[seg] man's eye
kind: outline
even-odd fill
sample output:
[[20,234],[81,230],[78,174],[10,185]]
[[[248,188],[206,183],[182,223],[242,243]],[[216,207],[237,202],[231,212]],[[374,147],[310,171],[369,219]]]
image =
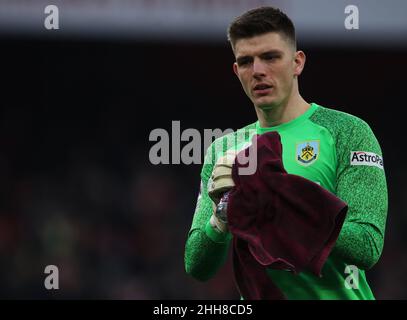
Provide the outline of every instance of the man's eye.
[[278,57],[274,55],[268,55],[264,57],[264,59],[270,61]]
[[238,59],[237,62],[238,66],[240,67],[249,65],[252,61],[252,59],[241,58],[243,59]]

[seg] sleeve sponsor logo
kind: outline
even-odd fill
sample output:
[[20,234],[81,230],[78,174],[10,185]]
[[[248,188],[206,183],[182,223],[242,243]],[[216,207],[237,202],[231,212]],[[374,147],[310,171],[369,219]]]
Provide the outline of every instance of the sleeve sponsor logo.
[[351,151],[350,160],[350,164],[353,165],[374,166],[383,169],[383,158],[375,153],[362,151]]

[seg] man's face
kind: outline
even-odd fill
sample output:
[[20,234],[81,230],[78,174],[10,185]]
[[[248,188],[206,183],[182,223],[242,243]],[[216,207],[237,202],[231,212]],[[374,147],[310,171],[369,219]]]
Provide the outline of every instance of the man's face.
[[236,61],[234,64],[234,70],[240,81],[246,94],[251,100],[255,106],[261,109],[269,109],[288,101],[288,99],[292,91],[295,77],[301,73],[305,59],[303,52],[295,52],[294,46],[289,43],[290,42],[278,33],[272,32],[246,39],[240,39],[235,43],[234,50]]

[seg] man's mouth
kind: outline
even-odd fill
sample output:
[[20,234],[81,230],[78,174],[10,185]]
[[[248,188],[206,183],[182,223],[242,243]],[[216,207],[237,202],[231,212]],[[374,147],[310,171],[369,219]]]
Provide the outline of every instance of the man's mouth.
[[273,86],[266,84],[257,84],[253,89],[254,92],[258,94],[264,94],[269,92],[269,90],[273,88]]

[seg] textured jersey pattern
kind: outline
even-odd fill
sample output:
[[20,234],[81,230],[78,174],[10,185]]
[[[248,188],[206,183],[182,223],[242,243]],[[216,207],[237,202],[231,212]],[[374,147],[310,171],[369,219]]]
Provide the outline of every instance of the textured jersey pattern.
[[201,171],[201,183],[200,192],[190,232],[189,232],[185,250],[185,268],[187,273],[200,280],[206,280],[212,277],[216,272],[225,262],[230,242],[226,237],[224,243],[218,243],[211,240],[205,233],[205,228],[213,212],[213,204],[207,193],[207,185],[215,163],[218,157],[223,154],[229,149],[248,141],[254,133],[255,129],[255,124],[251,124],[233,133],[226,135],[215,140],[208,149],[205,157],[204,164]]
[[311,116],[310,120],[321,126],[325,127],[332,135],[336,144],[336,150],[338,162],[336,188],[336,195],[348,203],[349,208],[346,220],[336,244],[335,253],[343,257],[346,263],[353,264],[364,270],[370,269],[378,260],[382,251],[383,245],[388,202],[387,195],[387,186],[384,170],[376,167],[366,166],[350,166],[351,151],[358,151],[372,152],[382,156],[382,152],[376,138],[367,123],[357,117],[338,111],[321,107]]
[[[315,279],[307,274],[294,278],[288,275],[270,271],[270,276],[282,277],[280,283],[292,293],[291,298],[309,298],[313,299],[334,298],[352,299],[373,298],[366,282],[364,272],[360,272],[366,289],[351,291],[343,289],[343,266],[348,265],[354,265],[363,270],[371,268],[378,260],[382,252],[388,203],[385,173],[383,169],[371,166],[357,166],[351,165],[350,158],[352,151],[361,151],[370,152],[382,156],[380,146],[370,127],[362,120],[346,113],[319,106],[309,119],[314,125],[328,131],[332,138],[337,166],[334,193],[348,204],[349,208],[346,220],[344,224],[334,249],[326,265],[327,274],[325,279]],[[233,145],[239,145],[250,140],[256,125],[252,124],[248,126],[214,141],[207,152],[201,174],[201,187],[192,224],[185,247],[185,266],[187,273],[198,279],[203,280],[210,279],[225,262],[230,242],[228,238],[224,236],[224,241],[215,242],[208,237],[205,230],[213,210],[213,204],[207,193],[207,185],[216,159]]]

